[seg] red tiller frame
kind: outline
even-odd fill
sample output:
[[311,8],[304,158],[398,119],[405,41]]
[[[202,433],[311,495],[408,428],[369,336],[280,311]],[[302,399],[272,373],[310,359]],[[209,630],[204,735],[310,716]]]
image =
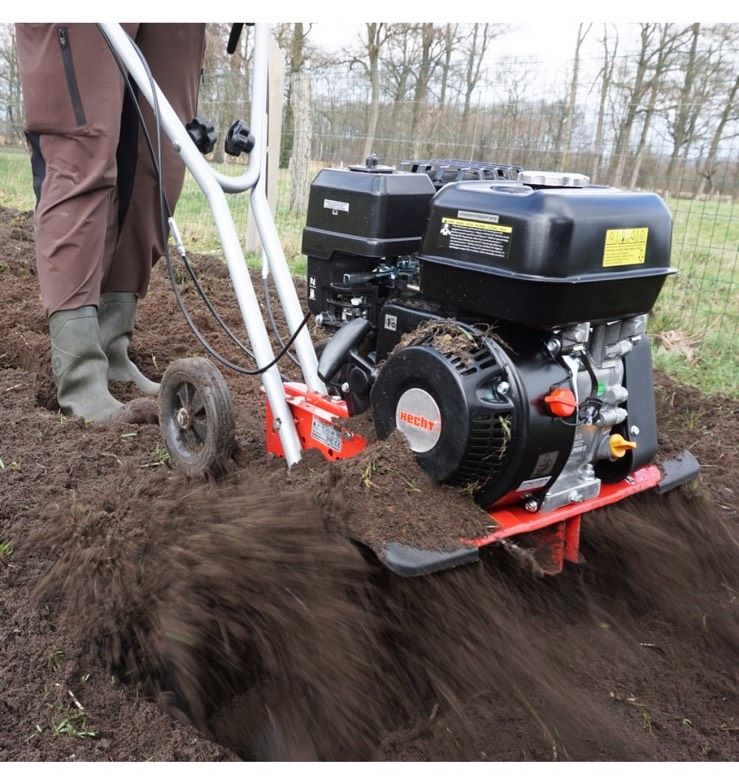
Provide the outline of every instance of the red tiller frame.
[[[487,535],[472,539],[459,539],[463,545],[481,548],[515,537],[515,553],[520,554],[541,573],[553,575],[561,572],[565,562],[580,563],[579,542],[581,518],[585,514],[655,487],[663,477],[657,465],[648,465],[637,470],[620,482],[602,485],[598,496],[579,503],[570,504],[549,512],[528,512],[523,507],[514,506],[488,511],[495,529]],[[348,459],[359,454],[367,445],[364,437],[341,426],[340,421],[350,417],[344,400],[308,390],[305,384],[287,381],[284,385],[288,405],[291,410],[302,448],[319,450],[328,460]],[[267,452],[283,457],[283,449],[268,401],[266,406],[267,438]]]
[[471,539],[462,539],[462,543],[480,548],[505,540],[514,536],[524,549],[531,549],[531,559],[545,574],[556,574],[562,571],[565,560],[576,564],[582,561],[579,552],[579,539],[581,518],[584,514],[617,502],[640,492],[654,488],[661,481],[662,473],[656,465],[648,465],[637,470],[621,481],[602,485],[598,496],[579,503],[570,504],[546,513],[531,513],[518,506],[490,510],[489,514],[496,527],[494,531],[482,537]]
[[[294,382],[285,382],[284,387],[288,406],[291,411],[301,445],[303,450],[317,449],[329,460],[352,458],[363,451],[367,442],[364,437],[342,427],[336,423],[336,419],[348,419],[349,415],[345,401],[308,390],[305,384]],[[284,453],[268,400],[266,406],[266,446],[268,452],[283,457]]]

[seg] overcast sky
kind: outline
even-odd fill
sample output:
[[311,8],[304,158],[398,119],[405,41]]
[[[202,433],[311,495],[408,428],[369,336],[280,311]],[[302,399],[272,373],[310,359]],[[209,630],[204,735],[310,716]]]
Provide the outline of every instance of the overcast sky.
[[[549,62],[566,61],[573,58],[578,26],[578,22],[552,21],[541,24],[535,24],[520,22],[506,22],[511,28],[510,32],[494,41],[490,49],[490,56],[494,58],[505,56],[516,56],[530,60],[539,58]],[[310,33],[309,41],[328,50],[335,50],[357,43],[364,27],[361,23],[345,23],[317,22]],[[581,49],[581,56],[585,59],[599,55],[600,47],[598,40],[602,35],[602,23],[595,23]],[[628,40],[635,41],[635,24],[622,23],[619,30],[623,46]]]

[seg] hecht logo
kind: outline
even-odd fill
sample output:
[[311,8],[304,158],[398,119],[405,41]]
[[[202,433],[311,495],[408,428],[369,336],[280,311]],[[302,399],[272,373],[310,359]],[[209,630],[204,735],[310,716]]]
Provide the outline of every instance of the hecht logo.
[[438,423],[439,422],[433,421],[422,415],[417,415],[404,411],[400,411],[398,417],[401,422],[408,424],[427,431],[433,431]]

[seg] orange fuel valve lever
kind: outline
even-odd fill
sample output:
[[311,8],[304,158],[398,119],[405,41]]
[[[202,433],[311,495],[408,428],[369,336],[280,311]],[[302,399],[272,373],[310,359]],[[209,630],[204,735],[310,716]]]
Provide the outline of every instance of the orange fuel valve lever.
[[577,400],[572,390],[562,387],[556,387],[551,390],[549,394],[544,398],[549,410],[554,416],[563,417],[568,417],[575,413],[577,406]]

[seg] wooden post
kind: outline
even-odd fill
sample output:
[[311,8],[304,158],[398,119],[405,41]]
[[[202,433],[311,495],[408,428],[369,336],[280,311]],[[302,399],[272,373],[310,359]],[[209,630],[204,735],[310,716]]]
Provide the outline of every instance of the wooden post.
[[[266,184],[267,196],[271,211],[275,215],[277,205],[280,146],[282,123],[282,114],[284,94],[284,62],[282,54],[275,40],[271,38],[270,45],[269,84],[269,120],[267,144],[267,180]],[[247,252],[259,251],[261,247],[257,228],[251,210],[248,211],[245,247]]]

